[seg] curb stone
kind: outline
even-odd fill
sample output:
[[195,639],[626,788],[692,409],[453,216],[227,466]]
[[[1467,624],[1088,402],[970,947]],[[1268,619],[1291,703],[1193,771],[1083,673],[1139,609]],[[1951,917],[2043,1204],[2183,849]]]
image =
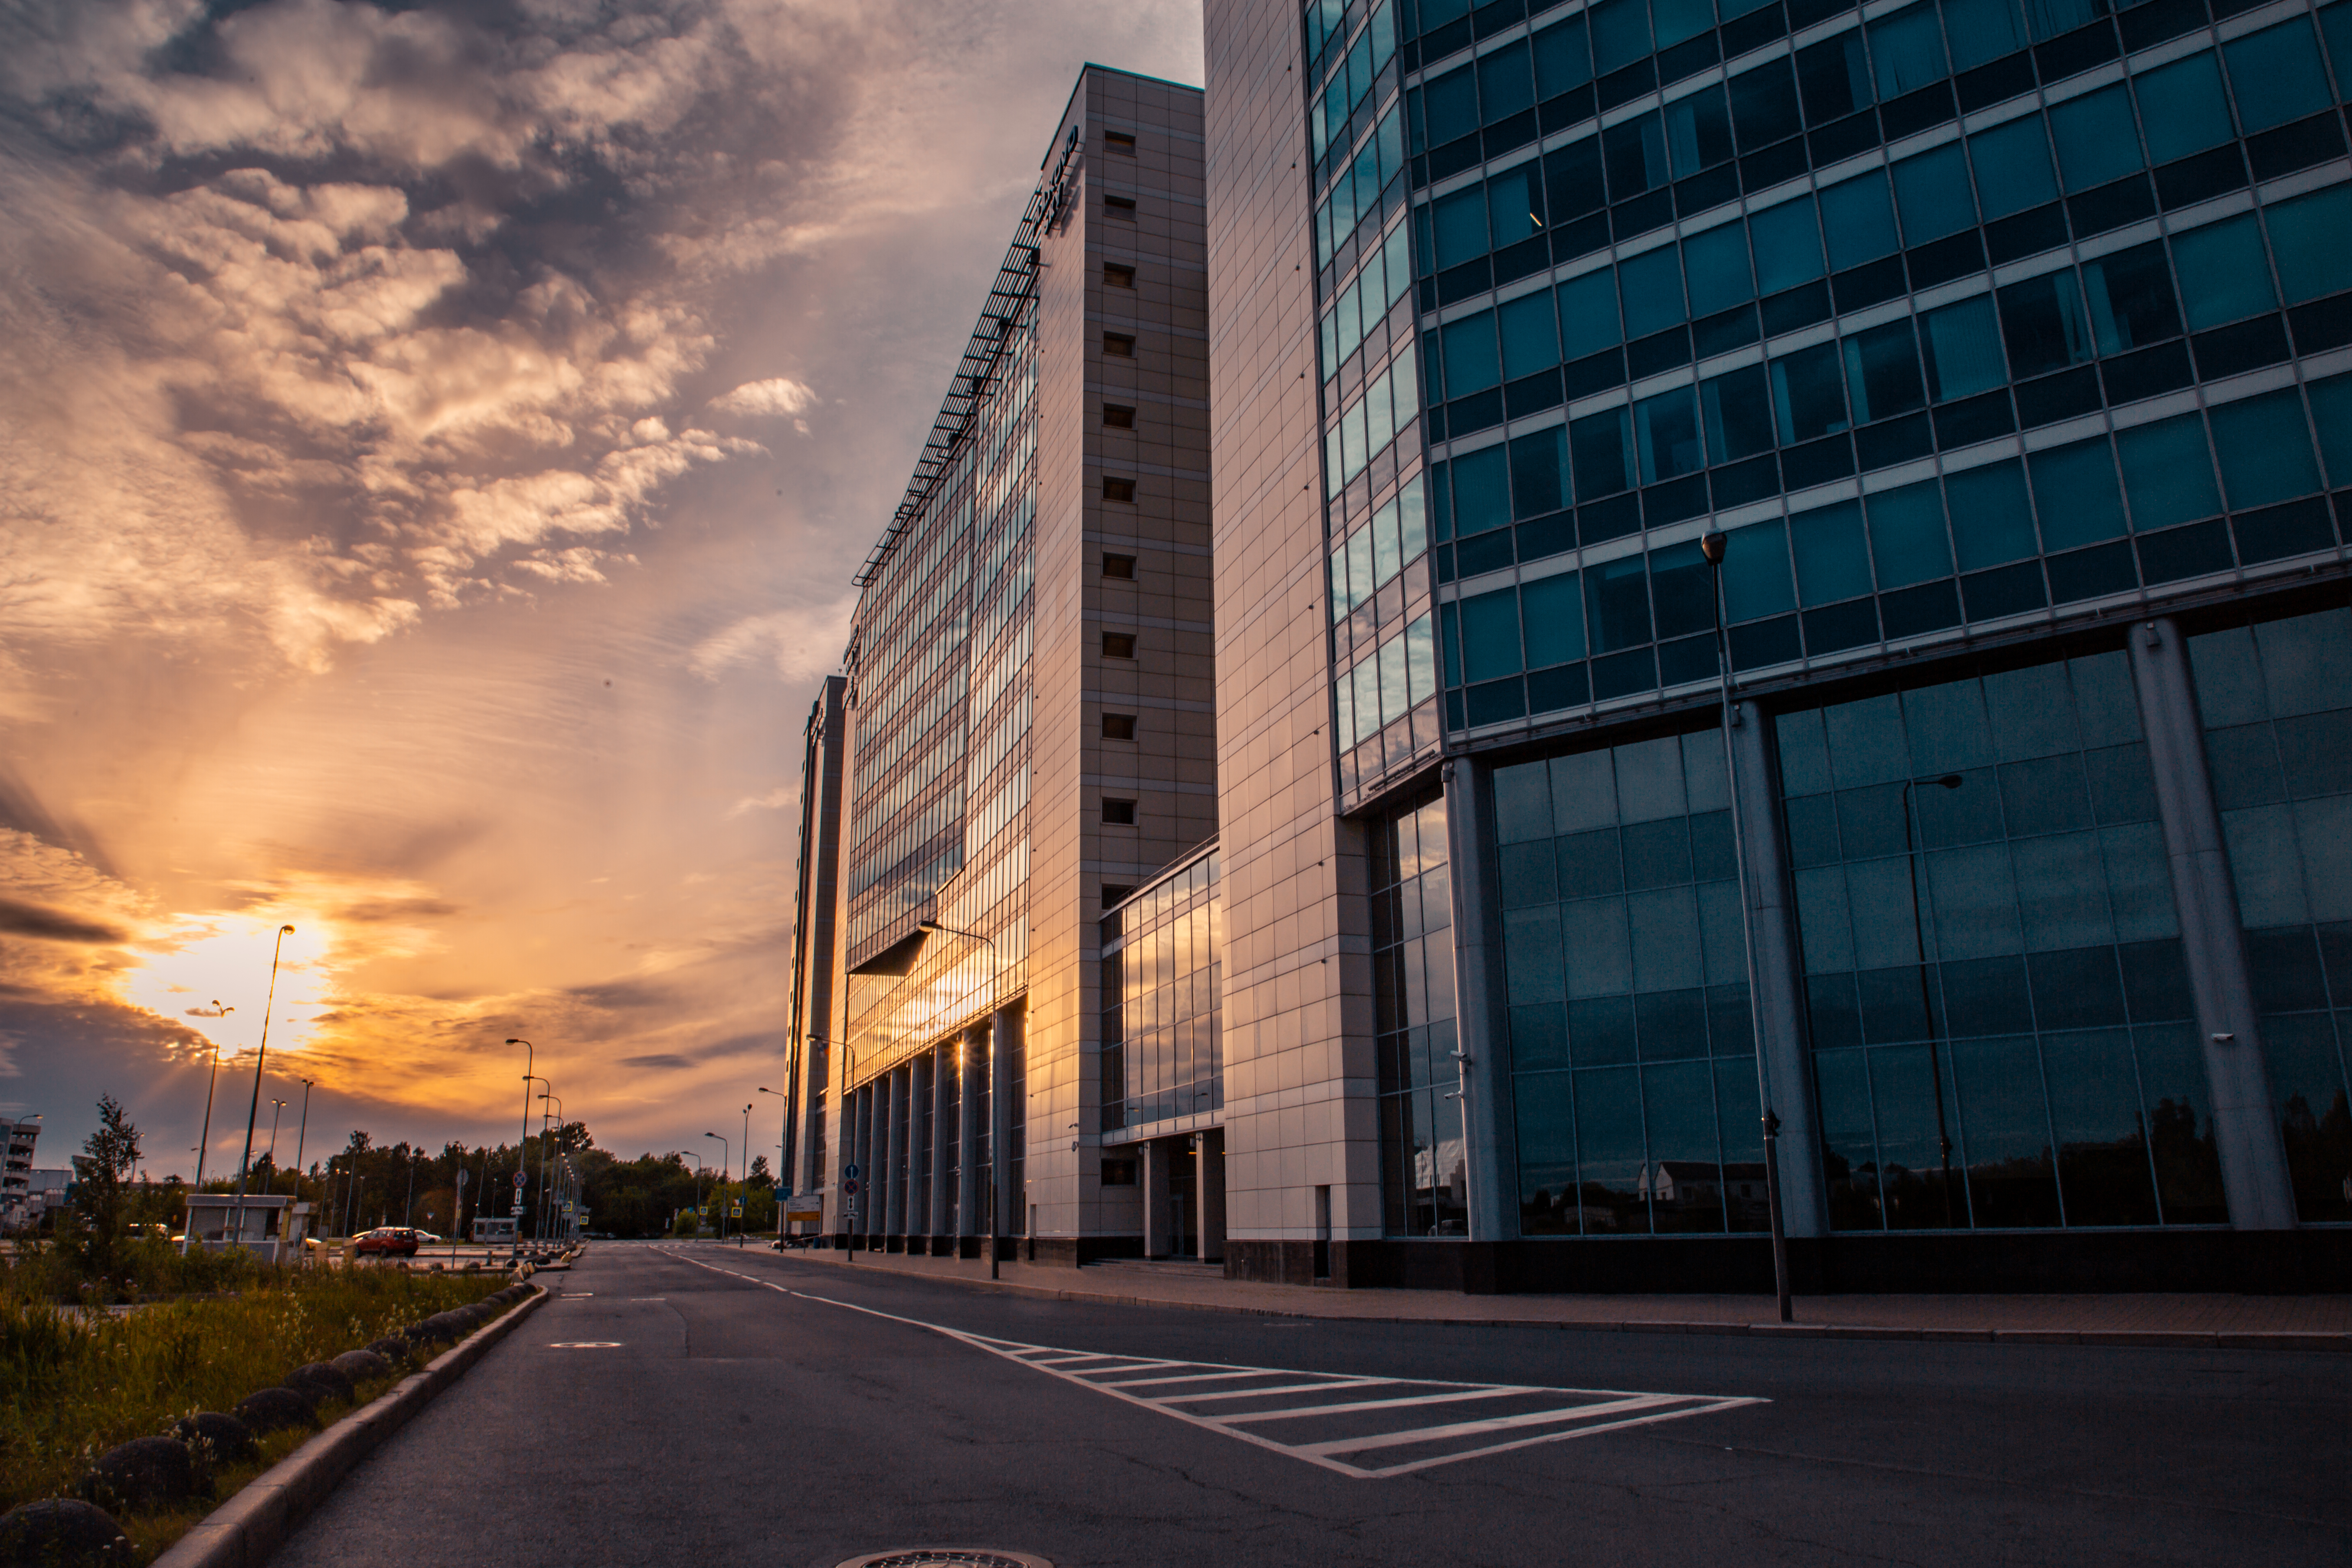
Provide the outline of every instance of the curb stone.
[[347,1415],[238,1490],[155,1559],[150,1568],[258,1568],[348,1472],[405,1424],[551,1296],[544,1287],[534,1287],[534,1293],[363,1407]]
[[1454,1316],[1323,1314],[1275,1307],[1180,1300],[1068,1289],[885,1267],[873,1271],[1041,1300],[1170,1310],[1188,1310],[1353,1324],[1416,1325],[1584,1331],[2029,1345],[2046,1344],[2111,1348],[2234,1350],[2352,1352],[2352,1332],[2273,1331],[2058,1330],[1717,1322],[1657,1320],[1568,1321]]

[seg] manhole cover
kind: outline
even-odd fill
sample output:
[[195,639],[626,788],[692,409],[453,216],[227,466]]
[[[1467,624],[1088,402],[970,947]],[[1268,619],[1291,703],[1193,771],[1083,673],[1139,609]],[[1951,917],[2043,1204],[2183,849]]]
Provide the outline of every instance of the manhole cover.
[[898,1549],[848,1559],[837,1568],[1053,1568],[1047,1560],[1031,1554],[991,1549],[936,1547]]

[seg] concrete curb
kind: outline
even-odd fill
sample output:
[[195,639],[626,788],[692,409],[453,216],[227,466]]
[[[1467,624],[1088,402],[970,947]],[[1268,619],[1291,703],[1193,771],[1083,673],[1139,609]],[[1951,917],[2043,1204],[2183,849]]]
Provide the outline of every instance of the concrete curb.
[[362,1408],[344,1416],[237,1491],[154,1560],[152,1568],[258,1568],[352,1468],[405,1424],[551,1296],[545,1287],[533,1287],[536,1293],[463,1341]]
[[[1079,1303],[1349,1323],[1523,1329],[1578,1331],[2030,1345],[2057,1344],[2095,1347],[2352,1352],[2352,1333],[2292,1331],[1990,1329],[1649,1320],[1567,1321],[1509,1318],[1319,1313],[1278,1307],[1192,1301],[1057,1289],[869,1264],[868,1268],[900,1278],[928,1279],[1031,1298]],[[855,1267],[841,1259],[825,1259],[842,1268]]]

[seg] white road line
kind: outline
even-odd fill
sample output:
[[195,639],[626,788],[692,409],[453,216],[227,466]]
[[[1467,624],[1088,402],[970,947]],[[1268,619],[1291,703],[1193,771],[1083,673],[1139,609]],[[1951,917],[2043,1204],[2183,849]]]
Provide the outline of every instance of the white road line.
[[1358,1452],[1544,1425],[1591,1415],[1652,1408],[1682,1402],[1682,1395],[1645,1395],[1596,1405],[1581,1405],[1489,1419],[1405,1430],[1375,1436],[1349,1438],[1300,1446],[1302,1452],[1326,1455]]
[[1436,1394],[1368,1401],[1347,1402],[1333,1405],[1299,1406],[1268,1412],[1247,1413],[1218,1418],[1225,1425],[1298,1418],[1307,1416],[1359,1412],[1546,1393],[1550,1391],[1534,1387],[1498,1386]]
[[[1121,1359],[986,1336],[793,1289],[783,1284],[668,1252],[664,1255],[786,1295],[939,1333],[986,1353],[1170,1418],[1353,1479],[1385,1479],[1485,1456],[1763,1403],[1752,1396],[1647,1394],[1635,1391],[1531,1387],[1461,1383],[1447,1380],[1364,1377],[1200,1363],[1157,1363],[1210,1368],[1207,1372],[1112,1382],[1093,1380],[1118,1368],[1070,1369],[1065,1362]],[[1176,1407],[1214,1399],[1369,1386],[1412,1386],[1460,1392],[1459,1397],[1532,1394],[1580,1397],[1590,1402],[1556,1410],[1413,1429],[1321,1444],[1289,1445],[1239,1427],[1238,1423],[1289,1413],[1252,1413],[1222,1418]],[[1536,1432],[1500,1442],[1371,1469],[1350,1464],[1338,1455],[1433,1443],[1566,1423],[1565,1429]],[[1139,1394],[1128,1392],[1130,1387],[1242,1379],[1255,1376],[1307,1377],[1316,1381],[1199,1394]],[[1397,1401],[1401,1406],[1440,1402],[1441,1394]],[[1347,1408],[1343,1406],[1301,1408],[1300,1415]],[[1593,1420],[1615,1413],[1620,1420]]]

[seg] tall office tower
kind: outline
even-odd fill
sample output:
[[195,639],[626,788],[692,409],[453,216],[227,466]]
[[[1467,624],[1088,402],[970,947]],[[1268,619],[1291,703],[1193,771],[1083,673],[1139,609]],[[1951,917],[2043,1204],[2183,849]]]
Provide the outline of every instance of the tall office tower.
[[844,710],[845,677],[827,676],[805,721],[801,832],[797,853],[788,1065],[780,1174],[786,1194],[813,1191],[824,1185],[829,1047],[837,1035],[841,797],[849,741]]
[[1205,311],[1199,90],[1090,66],[1081,75],[900,507],[862,570],[842,709],[849,746],[840,797],[839,992],[803,1029],[826,1039],[828,1226],[894,1247],[978,1250],[982,1234],[1025,1236],[1045,1256],[1076,1262],[1083,1237],[1139,1235],[1143,1220],[1131,1161],[1115,1161],[1109,1200],[1102,1195],[1101,916],[1214,833],[1215,780],[1209,605]]
[[2345,1258],[2352,1185],[2345,1037],[2352,1014],[2352,640],[2343,531],[2352,516],[2352,178],[2342,106],[2352,79],[2352,4],[2097,0],[1207,0],[1207,48],[1227,1177],[1236,1270],[1507,1287],[1768,1281],[1763,1113],[1778,1117],[1780,1206],[1804,1283],[2201,1281]]

